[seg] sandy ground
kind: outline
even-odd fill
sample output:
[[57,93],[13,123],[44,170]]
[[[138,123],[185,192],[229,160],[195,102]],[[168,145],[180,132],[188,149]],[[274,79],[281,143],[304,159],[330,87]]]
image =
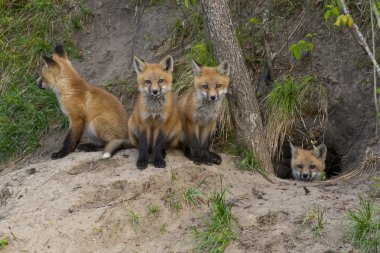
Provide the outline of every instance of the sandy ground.
[[[189,161],[178,151],[172,151],[167,158],[167,169],[157,169],[150,165],[146,170],[141,171],[135,168],[137,150],[133,149],[120,152],[109,160],[100,160],[101,153],[73,153],[63,159],[53,161],[45,157],[20,169],[3,175],[0,185],[1,193],[0,220],[0,235],[10,237],[10,243],[2,252],[192,252],[196,246],[192,228],[203,228],[209,214],[207,199],[214,192],[220,190],[221,182],[229,191],[227,198],[233,205],[232,209],[237,237],[228,247],[226,252],[346,252],[353,248],[342,240],[342,232],[346,210],[358,204],[358,195],[367,192],[371,183],[371,178],[357,178],[348,182],[314,183],[307,183],[274,179],[274,183],[270,183],[259,175],[238,169],[232,157],[223,154],[223,163],[219,166],[198,166]],[[190,187],[196,187],[204,179],[199,189],[206,195],[198,206],[190,206],[182,201],[183,209],[178,211],[173,207],[173,203],[182,196],[183,192]],[[318,205],[324,210],[325,225],[320,236],[316,235],[310,224],[302,225],[309,211]],[[135,211],[140,218],[140,226],[133,225],[130,218],[131,209]],[[148,214],[148,206],[153,204],[161,207],[159,213],[155,215]]]

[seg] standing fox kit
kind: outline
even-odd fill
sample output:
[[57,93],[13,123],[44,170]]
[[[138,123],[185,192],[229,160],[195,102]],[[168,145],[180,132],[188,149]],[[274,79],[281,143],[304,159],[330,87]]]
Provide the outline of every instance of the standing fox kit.
[[204,164],[208,165],[215,164],[219,164],[223,161],[219,155],[209,150],[212,137],[216,124],[217,119],[229,84],[229,63],[226,61],[221,62],[218,67],[204,67],[192,60],[193,71],[195,76],[194,81],[194,87],[189,90],[180,98],[179,103],[180,118],[184,135],[185,155],[196,164]]
[[129,133],[130,139],[133,145],[137,146],[139,151],[138,158],[136,165],[138,169],[145,169],[148,164],[148,156],[151,152],[153,156],[153,163],[155,167],[160,168],[166,167],[166,163],[164,159],[166,153],[164,149],[175,147],[178,142],[181,129],[176,103],[172,91],[173,58],[167,55],[159,64],[147,63],[135,56],[134,59],[134,65],[137,76],[138,85],[140,93],[128,123]]
[[[128,124],[128,116],[118,99],[111,94],[101,89],[89,84],[81,78],[72,66],[63,47],[59,45],[55,47],[55,51],[52,58],[44,56],[45,65],[42,67],[41,76],[38,81],[39,88],[48,88],[55,92],[61,108],[62,112],[69,118],[70,124],[69,130],[62,147],[60,151],[52,154],[51,158],[56,159],[64,157],[76,149],[77,145],[79,150],[88,151],[95,151],[104,148],[103,158],[109,158],[118,150],[126,147],[128,136],[127,122]],[[89,143],[78,145],[83,134],[90,138],[93,143]]]
[[312,150],[305,150],[298,147],[294,147],[290,142],[292,156],[291,163],[292,174],[294,179],[298,180],[305,181],[319,180],[323,171],[325,170],[325,163],[327,148],[324,143]]

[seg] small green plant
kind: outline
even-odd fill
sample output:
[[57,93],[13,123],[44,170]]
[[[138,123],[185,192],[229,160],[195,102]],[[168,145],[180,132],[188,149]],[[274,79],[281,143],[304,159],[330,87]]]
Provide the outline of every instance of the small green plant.
[[172,170],[171,173],[171,180],[173,181],[177,180],[178,171],[176,170]]
[[303,52],[304,53],[312,52],[313,48],[313,44],[304,40],[300,40],[294,44],[291,45],[289,49],[293,56],[298,60],[301,58]]
[[185,201],[187,205],[191,206],[195,206],[199,205],[200,202],[203,202],[203,192],[196,188],[189,187],[183,194],[184,198]]
[[228,149],[230,153],[234,156],[239,156],[240,158],[239,165],[242,170],[245,170],[259,173],[260,174],[269,181],[272,182],[267,172],[262,166],[255,153],[245,148],[240,147],[235,144],[230,144]]
[[196,249],[201,252],[219,253],[223,252],[228,245],[231,240],[235,239],[236,235],[235,231],[233,227],[233,220],[231,210],[231,206],[227,204],[226,199],[226,188],[220,190],[220,192],[214,192],[211,197],[209,201],[209,205],[211,212],[211,219],[206,226],[206,228],[202,230],[195,229],[194,233],[197,243]]
[[129,221],[130,221],[133,227],[136,227],[140,225],[140,217],[136,211],[130,206],[128,217],[129,217]]
[[325,21],[327,21],[331,18],[335,18],[339,16],[340,10],[342,7],[340,2],[335,0],[331,0],[329,4],[326,5],[326,10],[324,16]]
[[[185,6],[188,10],[190,7],[191,6],[196,6],[198,4],[198,0],[183,0],[184,7]],[[178,1],[180,0],[176,0]]]
[[161,225],[159,231],[162,233],[166,232],[166,230],[168,225],[169,224],[165,223]]
[[347,214],[347,218],[349,222],[345,230],[345,238],[351,241],[352,244],[360,249],[360,252],[366,253],[373,252],[380,252],[380,206],[375,206],[373,200],[360,197],[359,199],[360,203],[359,207],[353,210],[349,210]]
[[157,215],[160,211],[160,206],[156,205],[150,204],[148,206],[148,215]]
[[321,235],[322,229],[323,229],[326,222],[323,216],[324,216],[324,209],[321,209],[319,205],[310,208],[308,212],[308,213],[304,219],[302,225],[304,225],[308,224],[312,226],[312,230],[318,235]]
[[6,237],[1,238],[0,241],[0,249],[6,247],[9,243],[9,237],[6,236]]
[[190,58],[195,60],[201,64],[203,65],[210,66],[216,66],[218,63],[212,52],[211,45],[203,40],[199,42],[195,43],[191,46],[190,54]]

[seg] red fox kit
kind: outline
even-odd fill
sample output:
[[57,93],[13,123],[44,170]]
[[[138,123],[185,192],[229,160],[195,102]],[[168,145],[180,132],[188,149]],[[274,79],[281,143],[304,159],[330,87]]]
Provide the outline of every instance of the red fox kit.
[[[71,64],[62,45],[57,45],[52,58],[44,56],[45,65],[42,67],[41,76],[38,81],[38,86],[43,89],[48,88],[55,92],[61,108],[62,112],[69,118],[70,124],[69,130],[62,147],[60,151],[52,154],[51,158],[56,159],[64,157],[76,149],[77,145],[79,150],[88,151],[95,151],[104,148],[103,158],[109,158],[118,150],[127,146],[128,132],[127,126],[128,120],[128,116],[118,99],[111,94],[101,89],[89,84],[79,76]],[[83,134],[91,139],[92,143],[78,145]]]
[[323,171],[325,170],[325,163],[327,148],[324,143],[312,150],[305,150],[298,147],[294,147],[290,142],[292,156],[291,163],[292,174],[294,179],[298,180],[305,181],[319,180]]
[[153,158],[153,163],[155,167],[160,168],[166,167],[166,163],[164,159],[166,153],[164,149],[175,147],[178,143],[181,126],[178,114],[177,107],[172,91],[172,82],[173,60],[172,56],[166,56],[159,64],[147,63],[135,56],[134,62],[140,94],[128,123],[130,140],[136,146],[138,146],[139,153],[136,165],[138,169],[145,169],[148,164],[148,154],[152,152]]
[[179,108],[182,127],[184,135],[185,155],[196,164],[219,164],[223,161],[219,155],[209,150],[210,144],[215,127],[217,118],[221,108],[229,83],[229,63],[223,60],[218,67],[204,67],[192,60],[193,71],[195,76],[194,81],[194,87],[187,91],[179,100]]

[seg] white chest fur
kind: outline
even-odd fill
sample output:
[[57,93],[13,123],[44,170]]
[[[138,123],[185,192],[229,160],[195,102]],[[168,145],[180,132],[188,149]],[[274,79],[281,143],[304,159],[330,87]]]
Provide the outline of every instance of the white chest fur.
[[198,102],[197,109],[193,114],[193,121],[198,124],[201,125],[207,125],[216,121],[217,118],[221,108],[223,99],[220,99],[216,101],[211,101],[204,99]]

